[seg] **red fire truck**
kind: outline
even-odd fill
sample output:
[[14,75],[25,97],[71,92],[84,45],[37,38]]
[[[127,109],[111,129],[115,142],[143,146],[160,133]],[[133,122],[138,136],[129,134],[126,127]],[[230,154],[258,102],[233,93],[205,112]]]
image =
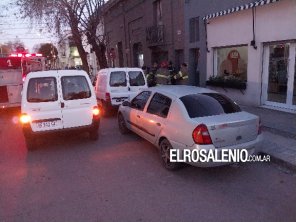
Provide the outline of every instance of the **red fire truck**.
[[0,57],[0,108],[17,107],[21,105],[21,93],[23,81],[28,73],[31,72],[45,70],[45,57],[40,54],[16,53],[18,54],[12,54],[7,57]]

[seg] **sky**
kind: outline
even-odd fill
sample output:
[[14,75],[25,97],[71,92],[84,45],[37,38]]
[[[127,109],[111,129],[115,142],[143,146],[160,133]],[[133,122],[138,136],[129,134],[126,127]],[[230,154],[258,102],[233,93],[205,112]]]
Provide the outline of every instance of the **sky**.
[[29,20],[20,19],[14,14],[18,14],[19,9],[10,5],[14,0],[0,0],[0,44],[3,44],[8,41],[13,41],[17,38],[21,40],[25,44],[25,48],[29,48],[29,52],[32,52],[34,45],[42,43],[55,43],[55,39],[45,27],[41,24],[32,26]]

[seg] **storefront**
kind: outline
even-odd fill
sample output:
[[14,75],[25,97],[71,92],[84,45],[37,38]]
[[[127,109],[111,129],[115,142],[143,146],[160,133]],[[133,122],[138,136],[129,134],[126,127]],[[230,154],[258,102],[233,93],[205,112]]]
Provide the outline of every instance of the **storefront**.
[[282,107],[288,109],[296,110],[296,67],[295,63],[296,57],[296,42],[290,41],[284,42],[265,44],[264,47],[264,51],[263,80],[262,99],[264,104],[276,107]]
[[[207,32],[207,78],[213,80],[220,80],[224,82],[223,87],[208,86],[231,97],[241,104],[257,106],[265,106],[271,108],[285,110],[289,112],[296,112],[296,55],[296,30],[295,26],[296,16],[296,1],[292,0],[263,0],[259,1],[216,13],[204,17],[205,25]],[[233,87],[230,85],[238,83],[245,83],[245,88]]]

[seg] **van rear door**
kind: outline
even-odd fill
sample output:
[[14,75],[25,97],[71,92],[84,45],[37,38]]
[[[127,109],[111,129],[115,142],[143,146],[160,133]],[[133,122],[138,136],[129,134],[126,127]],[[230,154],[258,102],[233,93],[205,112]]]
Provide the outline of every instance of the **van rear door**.
[[92,111],[93,107],[96,103],[95,95],[93,93],[90,88],[91,84],[90,80],[84,75],[65,75],[60,78],[62,89],[62,95],[61,102],[64,128],[68,128],[84,126],[91,125],[93,117]]
[[123,101],[128,100],[129,100],[129,94],[130,94],[128,85],[127,80],[127,74],[124,68],[116,71],[115,70],[110,72],[110,79],[108,83],[110,88],[110,96],[111,102],[113,106],[120,105]]
[[22,112],[30,115],[32,120],[31,127],[33,132],[61,129],[63,128],[62,115],[59,98],[59,94],[57,85],[57,81],[56,77],[38,77],[34,78],[29,78],[27,85],[24,89],[24,93],[27,93],[22,98]]
[[131,97],[130,99],[134,98],[139,92],[140,91],[144,89],[148,88],[147,85],[143,72],[139,69],[128,69],[128,81],[130,92]]

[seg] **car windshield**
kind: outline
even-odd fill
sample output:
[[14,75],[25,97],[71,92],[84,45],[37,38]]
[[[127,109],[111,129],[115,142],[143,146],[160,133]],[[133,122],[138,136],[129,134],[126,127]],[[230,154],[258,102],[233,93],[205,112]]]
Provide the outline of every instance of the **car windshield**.
[[241,111],[240,107],[234,102],[225,96],[217,93],[204,93],[202,94],[193,94],[184,96],[180,98],[184,105],[190,118],[202,117],[209,116],[224,114],[239,112]]

